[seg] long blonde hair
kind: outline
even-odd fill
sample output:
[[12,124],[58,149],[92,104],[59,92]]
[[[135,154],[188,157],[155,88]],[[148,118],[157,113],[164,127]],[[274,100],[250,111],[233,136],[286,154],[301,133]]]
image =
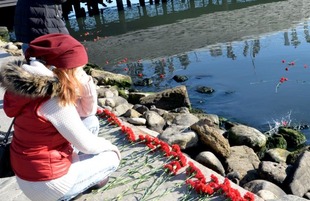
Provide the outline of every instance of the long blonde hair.
[[59,104],[62,106],[70,105],[71,104],[76,105],[76,101],[79,97],[81,93],[82,87],[81,83],[80,82],[75,75],[77,68],[70,69],[66,69],[56,68],[53,71],[56,75],[58,77],[60,84],[61,82],[61,87],[59,95],[59,100],[60,98]]

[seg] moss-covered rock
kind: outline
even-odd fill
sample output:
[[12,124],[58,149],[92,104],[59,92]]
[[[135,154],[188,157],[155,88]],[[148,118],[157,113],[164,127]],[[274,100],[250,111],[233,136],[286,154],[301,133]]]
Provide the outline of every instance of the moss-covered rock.
[[95,68],[90,68],[87,73],[91,75],[97,83],[97,85],[108,85],[117,86],[120,88],[127,88],[131,86],[132,86],[132,80],[130,76],[119,74],[117,74],[102,70]]
[[266,145],[268,149],[276,148],[287,149],[287,142],[283,136],[279,134],[275,134],[273,135],[269,137],[268,137],[267,141],[267,145]]
[[119,96],[120,96],[128,100],[129,96],[129,95],[128,91],[124,89],[119,89],[118,87]]
[[5,42],[9,42],[10,40],[8,28],[4,26],[0,26],[0,40]]
[[287,142],[287,147],[289,148],[293,148],[293,149],[297,148],[302,145],[306,142],[306,136],[301,132],[297,130],[292,129],[290,128],[280,127],[278,133],[278,134],[282,135]]
[[91,71],[91,69],[101,70],[101,69],[98,65],[90,63],[87,63],[85,67],[84,68],[85,72],[90,75]]
[[290,153],[287,157],[286,163],[289,164],[294,164],[300,155],[302,153],[307,150],[309,151],[310,150],[310,146],[306,146],[301,148],[300,148]]

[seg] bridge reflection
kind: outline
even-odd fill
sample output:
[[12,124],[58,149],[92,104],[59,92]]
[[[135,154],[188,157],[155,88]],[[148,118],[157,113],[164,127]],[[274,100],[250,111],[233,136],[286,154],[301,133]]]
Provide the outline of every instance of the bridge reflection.
[[[207,14],[224,11],[230,11],[260,4],[283,1],[285,0],[197,0],[186,0],[176,1],[172,0],[167,2],[160,3],[153,5],[152,0],[148,6],[141,6],[138,4],[121,10],[106,8],[100,8],[97,13],[92,10],[85,11],[87,7],[81,7],[73,9],[75,10],[82,10],[85,16],[69,17],[67,19],[68,27],[71,31],[69,32],[75,36],[84,35],[86,40],[93,40],[92,32],[97,36],[103,37],[123,34],[127,32],[134,31],[140,29],[145,29],[156,26],[174,23],[180,20],[192,18],[195,18],[204,14]],[[91,33],[85,35],[86,32]],[[70,14],[68,11],[66,15]]]

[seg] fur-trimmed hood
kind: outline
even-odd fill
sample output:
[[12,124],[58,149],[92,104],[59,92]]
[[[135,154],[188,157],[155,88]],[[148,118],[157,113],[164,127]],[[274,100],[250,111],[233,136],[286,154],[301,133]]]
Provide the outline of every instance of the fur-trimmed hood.
[[58,95],[61,87],[59,82],[57,78],[53,76],[47,76],[35,74],[28,71],[21,67],[23,64],[23,60],[16,60],[6,64],[0,67],[0,86],[6,90],[14,93],[20,96],[24,96],[30,98],[54,97]]

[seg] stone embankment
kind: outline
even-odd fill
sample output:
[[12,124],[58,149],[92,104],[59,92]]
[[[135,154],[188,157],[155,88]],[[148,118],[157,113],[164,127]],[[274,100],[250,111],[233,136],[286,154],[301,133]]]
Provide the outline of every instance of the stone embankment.
[[[178,144],[184,153],[207,168],[229,179],[241,187],[255,194],[263,200],[305,200],[310,199],[310,176],[309,172],[310,162],[310,152],[308,146],[303,146],[306,140],[304,135],[297,130],[283,126],[274,128],[272,132],[264,133],[254,128],[224,119],[215,114],[194,113],[187,92],[186,87],[181,85],[177,87],[160,92],[154,93],[130,92],[127,87],[132,84],[129,76],[114,74],[93,68],[87,68],[87,72],[94,78],[98,87],[98,102],[101,107],[109,109],[123,121],[135,126],[141,130],[170,144]],[[5,44],[3,48],[13,48],[14,44]]]

